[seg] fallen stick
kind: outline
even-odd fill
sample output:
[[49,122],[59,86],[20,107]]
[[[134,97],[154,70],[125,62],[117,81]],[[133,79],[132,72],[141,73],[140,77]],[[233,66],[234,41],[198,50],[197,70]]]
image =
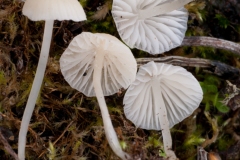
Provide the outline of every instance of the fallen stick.
[[181,45],[182,46],[202,46],[211,47],[219,49],[227,50],[232,52],[240,56],[240,44],[233,42],[225,40],[212,37],[200,36],[191,36],[189,37],[185,37]]
[[240,74],[240,69],[236,68],[221,62],[213,60],[209,60],[200,58],[189,58],[177,56],[166,56],[168,57],[149,58],[138,58],[136,59],[138,66],[145,64],[151,61],[157,62],[160,63],[165,63],[179,66],[186,67],[198,67],[203,68],[222,78],[227,79],[232,79],[237,78]]
[[17,155],[9,144],[5,137],[3,135],[1,129],[0,131],[0,142],[2,142],[2,145],[3,143],[5,149],[15,160],[19,160],[18,156]]

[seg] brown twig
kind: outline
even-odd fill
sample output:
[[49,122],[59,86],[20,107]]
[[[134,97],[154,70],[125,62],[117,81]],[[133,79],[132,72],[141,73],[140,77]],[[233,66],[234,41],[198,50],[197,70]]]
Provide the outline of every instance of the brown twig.
[[[64,135],[67,130],[68,132],[69,127],[71,126],[74,121],[71,121],[62,133],[52,144],[55,145]],[[44,150],[39,156],[38,158],[42,157],[42,155],[44,155],[47,151],[48,150]]]
[[221,39],[211,37],[201,36],[191,36],[189,37],[185,37],[181,45],[182,46],[201,46],[212,47],[214,48],[227,50],[232,52],[240,56],[240,44],[233,42]]
[[64,135],[67,130],[68,132],[69,127],[71,126],[74,121],[71,121],[62,133],[53,143],[54,146]]
[[179,66],[186,67],[197,67],[206,68],[210,67],[210,61],[205,59],[197,58],[189,58],[177,56],[167,56],[167,57],[149,58],[138,58],[136,59],[138,66],[139,67],[144,64],[149,63],[147,62],[153,61],[159,63],[165,63]]
[[186,67],[198,67],[203,68],[213,73],[214,74],[223,78],[232,79],[238,77],[240,74],[240,69],[236,68],[220,62],[218,61],[204,59],[198,58],[189,58],[177,56],[166,56],[168,57],[150,58],[138,58],[136,59],[138,66],[145,64],[151,61],[157,62],[160,63],[165,63],[179,66]]
[[219,133],[219,131],[217,121],[215,118],[211,118],[209,113],[208,112],[204,112],[205,115],[212,127],[212,130],[213,134],[211,138],[209,139],[210,138],[206,138],[206,140],[202,143],[201,147],[205,148],[207,146],[213,143],[217,140]]
[[9,144],[5,137],[3,135],[1,129],[0,131],[0,140],[3,144],[5,149],[10,155],[14,157],[15,160],[19,160],[18,156],[17,155]]

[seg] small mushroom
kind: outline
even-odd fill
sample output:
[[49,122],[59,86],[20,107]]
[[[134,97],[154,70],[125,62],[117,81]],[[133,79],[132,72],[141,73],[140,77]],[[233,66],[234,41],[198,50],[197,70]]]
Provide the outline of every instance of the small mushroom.
[[104,96],[111,95],[118,92],[122,88],[126,88],[134,81],[136,74],[137,68],[137,64],[129,48],[116,38],[110,35],[101,33],[97,33],[93,34],[88,32],[84,32],[74,38],[68,47],[62,55],[60,59],[60,65],[61,71],[65,79],[71,86],[84,94],[89,97],[96,96],[99,104],[102,116],[104,127],[105,133],[108,141],[112,149],[120,158],[125,159],[131,158],[130,156],[124,152],[122,150],[120,145],[115,131],[112,124],[105,101]]
[[201,88],[198,82],[191,73],[185,70],[184,68],[167,64],[159,63],[155,63],[152,61],[140,67],[136,77],[136,80],[131,84],[126,93],[123,101],[124,107],[124,112],[127,118],[134,123],[137,127],[150,130],[161,130],[163,136],[164,150],[169,158],[177,159],[172,149],[172,140],[170,132],[170,128],[192,114],[194,110],[198,107],[203,97],[203,93]]
[[29,97],[27,103],[22,120],[19,134],[18,149],[18,155],[20,160],[25,160],[25,152],[26,138],[28,127],[40,89],[43,80],[44,74],[46,67],[49,54],[50,43],[51,43],[52,32],[54,20],[66,20],[81,21],[86,20],[86,16],[82,7],[77,0],[26,0],[23,7],[23,15],[27,16],[30,20],[35,21],[45,20],[45,25],[43,39],[40,56],[36,73],[34,80]]
[[141,50],[149,52],[151,54],[159,54],[169,50],[178,46],[182,43],[187,28],[188,12],[183,6],[193,0],[128,0],[113,0],[112,13],[115,22],[120,36],[124,42],[132,48],[137,48]]

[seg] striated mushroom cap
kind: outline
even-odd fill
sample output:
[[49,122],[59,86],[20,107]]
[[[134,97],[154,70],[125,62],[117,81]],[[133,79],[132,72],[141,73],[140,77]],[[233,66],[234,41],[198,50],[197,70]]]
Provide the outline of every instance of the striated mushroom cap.
[[22,12],[26,16],[33,21],[48,20],[61,20],[59,21],[66,20],[81,21],[86,20],[86,16],[84,11],[80,3],[76,0],[26,0],[24,4]]
[[103,94],[106,96],[114,94],[118,92],[122,88],[127,88],[134,80],[136,75],[137,69],[137,65],[136,61],[131,52],[129,48],[116,38],[110,35],[101,33],[94,33],[84,32],[74,38],[60,58],[60,65],[61,71],[65,79],[70,85],[71,87],[76,89],[86,95],[90,97],[95,96],[95,92],[93,86],[94,59],[96,54],[104,54],[104,61],[102,68],[101,86],[103,90]]
[[185,35],[187,27],[188,13],[186,9],[182,7],[176,10],[147,18],[145,18],[145,15],[141,15],[141,10],[150,10],[155,8],[165,3],[168,3],[167,0],[113,0],[112,13],[118,31],[120,36],[125,43],[132,48],[136,48],[150,53],[151,54],[159,54],[172,49],[180,45]]
[[[161,111],[161,107],[166,107],[167,115],[169,122],[169,126],[170,128],[192,114],[194,110],[198,107],[203,97],[203,93],[201,88],[198,82],[193,75],[182,67],[167,64],[150,62],[140,67],[136,77],[136,80],[131,84],[126,93],[123,101],[124,107],[124,111],[127,118],[134,123],[137,127],[145,129],[157,130],[161,130],[160,122],[161,118],[158,113]],[[154,104],[161,104],[160,106]]]

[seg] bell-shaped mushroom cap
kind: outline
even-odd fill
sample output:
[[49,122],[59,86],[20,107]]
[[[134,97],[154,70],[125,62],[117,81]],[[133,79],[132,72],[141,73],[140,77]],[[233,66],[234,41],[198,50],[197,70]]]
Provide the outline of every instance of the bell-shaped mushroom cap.
[[79,0],[26,0],[22,10],[23,14],[33,21],[48,20],[66,20],[81,21],[86,20],[86,16],[84,11],[81,5],[78,1]]
[[141,66],[137,74],[136,79],[130,86],[127,91],[124,98],[123,103],[125,104],[124,109],[125,114],[128,119],[133,122],[136,126],[144,129],[161,130],[160,122],[161,118],[158,113],[161,113],[161,108],[166,107],[167,117],[169,121],[169,126],[170,128],[192,114],[194,110],[198,107],[203,97],[203,93],[201,88],[198,82],[192,74],[181,67],[172,65],[159,63],[150,62],[142,66]]
[[118,31],[120,36],[124,42],[132,48],[136,48],[150,53],[151,54],[159,54],[172,49],[180,45],[185,35],[187,27],[188,13],[186,9],[182,8],[166,13],[161,14],[156,16],[148,17],[147,15],[143,17],[140,13],[143,10],[150,10],[155,8],[158,6],[168,2],[164,0],[113,0],[112,13]]
[[122,88],[127,88],[135,79],[136,74],[137,70],[137,64],[129,48],[125,45],[119,40],[113,36],[107,34],[99,33],[94,33],[84,32],[74,38],[68,47],[62,55],[60,59],[60,63],[61,71],[65,79],[70,85],[71,87],[76,89],[81,92],[90,97],[95,96],[95,92],[93,86],[93,82],[94,62],[96,54],[104,54],[104,61],[102,68],[102,73],[101,82],[103,93],[106,96],[111,95],[118,92]]

